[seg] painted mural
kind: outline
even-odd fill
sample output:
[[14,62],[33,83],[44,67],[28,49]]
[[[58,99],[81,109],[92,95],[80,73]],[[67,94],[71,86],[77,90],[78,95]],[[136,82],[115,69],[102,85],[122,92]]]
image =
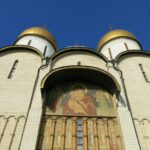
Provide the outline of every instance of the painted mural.
[[46,110],[47,114],[54,115],[58,115],[77,116],[103,116],[114,116],[115,114],[114,108],[113,105],[112,96],[105,90],[99,86],[91,84],[84,83],[78,82],[70,82],[70,83],[59,85],[50,90],[47,95],[47,108]]

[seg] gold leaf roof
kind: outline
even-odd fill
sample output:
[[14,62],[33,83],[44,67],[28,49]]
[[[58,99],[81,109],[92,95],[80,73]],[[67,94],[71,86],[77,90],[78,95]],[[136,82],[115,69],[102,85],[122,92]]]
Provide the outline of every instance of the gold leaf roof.
[[125,30],[121,30],[117,29],[119,30],[113,30],[105,34],[100,41],[98,45],[98,48],[96,49],[100,49],[103,45],[104,47],[104,44],[111,40],[115,38],[124,37],[130,38],[136,40],[137,41],[136,37],[131,33]]
[[52,43],[52,44],[56,49],[56,44],[57,46],[56,41],[52,34],[46,29],[39,27],[32,27],[30,28],[29,28],[24,31],[20,34],[18,38],[20,38],[26,35],[35,35],[40,36],[46,39],[51,43]]

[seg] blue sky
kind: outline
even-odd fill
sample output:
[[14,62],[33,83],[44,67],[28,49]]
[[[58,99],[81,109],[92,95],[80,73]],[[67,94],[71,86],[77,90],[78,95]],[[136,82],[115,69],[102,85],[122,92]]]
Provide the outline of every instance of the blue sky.
[[84,45],[91,48],[96,48],[99,40],[101,39],[103,35],[109,31],[109,26],[111,25],[113,29],[124,29],[129,31],[136,35],[145,50],[150,50],[150,44],[149,40],[150,32],[150,0],[8,0],[1,0],[0,11],[0,17],[1,21],[0,30],[0,47],[13,44],[18,35],[27,28],[34,26],[38,26],[45,27],[53,34],[57,41],[59,48],[61,48],[77,44],[80,45]]

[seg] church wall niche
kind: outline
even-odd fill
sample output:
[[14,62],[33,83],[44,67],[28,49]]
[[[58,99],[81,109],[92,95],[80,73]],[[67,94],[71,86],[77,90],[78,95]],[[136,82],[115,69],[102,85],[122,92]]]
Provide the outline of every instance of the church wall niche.
[[58,68],[53,70],[44,77],[41,82],[41,90],[42,94],[57,85],[65,83],[72,81],[80,80],[81,81],[88,82],[94,84],[100,85],[105,89],[109,91],[112,95],[114,94],[117,96],[120,91],[120,86],[116,80],[112,75],[105,71],[101,69],[93,67],[87,66],[67,66],[69,67],[64,67]]
[[[112,95],[106,90],[101,86],[81,81],[71,81],[66,83],[55,86],[50,90],[46,93],[45,100],[45,106],[42,124],[41,125],[41,129],[38,146],[38,150],[43,150],[47,148],[55,150],[61,149],[76,150],[77,148],[81,148],[84,150],[91,149],[89,150],[102,149],[115,149],[122,150],[122,144],[120,131],[117,118],[116,106],[116,102]],[[79,123],[78,119],[80,121],[80,125]]]

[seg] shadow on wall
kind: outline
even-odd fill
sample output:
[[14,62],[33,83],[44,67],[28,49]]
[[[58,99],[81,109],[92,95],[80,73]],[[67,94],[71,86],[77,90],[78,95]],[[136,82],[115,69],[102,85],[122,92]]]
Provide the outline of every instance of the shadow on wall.
[[126,107],[127,106],[125,101],[121,95],[119,93],[119,102],[120,102],[122,106]]

